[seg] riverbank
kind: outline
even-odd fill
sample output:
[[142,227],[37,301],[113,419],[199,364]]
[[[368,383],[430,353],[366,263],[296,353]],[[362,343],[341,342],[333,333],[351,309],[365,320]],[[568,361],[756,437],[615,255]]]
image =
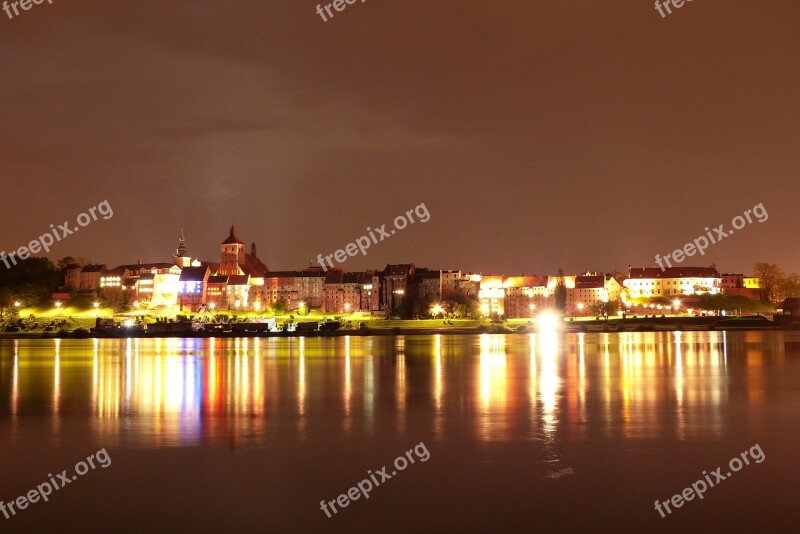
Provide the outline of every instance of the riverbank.
[[[298,331],[264,332],[218,329],[211,331],[194,331],[187,325],[175,324],[182,327],[172,331],[156,332],[123,329],[108,334],[90,334],[86,329],[62,330],[55,332],[0,332],[1,339],[96,338],[175,338],[298,337],[385,336],[410,335],[454,335],[534,333],[538,328],[529,321],[513,321],[502,323],[492,323],[476,321],[465,321],[461,324],[444,321],[394,321],[371,321],[368,326],[327,331]],[[557,326],[556,330],[572,333],[610,333],[633,332],[738,330],[795,330],[800,328],[800,322],[775,321],[759,316],[731,317],[689,317],[671,316],[660,317],[596,320],[566,320]]]

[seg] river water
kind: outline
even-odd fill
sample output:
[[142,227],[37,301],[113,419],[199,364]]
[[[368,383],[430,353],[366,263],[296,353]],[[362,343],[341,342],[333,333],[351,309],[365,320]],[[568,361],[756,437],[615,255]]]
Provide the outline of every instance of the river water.
[[[0,452],[4,461],[0,497],[7,504],[66,470],[74,474],[77,463],[98,451],[94,466],[50,495],[0,519],[0,529],[11,532],[542,532],[796,531],[800,438],[800,333],[783,332],[670,332],[662,333],[576,334],[229,339],[0,340]],[[666,501],[719,467],[726,479],[662,517],[653,501]],[[749,461],[728,477],[730,459],[750,450]],[[335,500],[361,481],[366,491],[354,490],[345,507]]]

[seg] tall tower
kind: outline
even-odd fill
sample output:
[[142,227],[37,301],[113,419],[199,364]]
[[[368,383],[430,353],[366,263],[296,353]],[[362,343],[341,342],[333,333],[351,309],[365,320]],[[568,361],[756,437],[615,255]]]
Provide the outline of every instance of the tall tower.
[[179,239],[179,244],[174,257],[174,263],[178,266],[182,268],[187,267],[191,265],[191,259],[187,255],[188,250],[187,248],[186,241],[183,228],[181,229]]
[[218,273],[220,275],[237,275],[244,274],[239,265],[245,263],[245,245],[238,236],[237,228],[234,224],[230,230],[229,236],[220,246],[221,251],[220,262]]

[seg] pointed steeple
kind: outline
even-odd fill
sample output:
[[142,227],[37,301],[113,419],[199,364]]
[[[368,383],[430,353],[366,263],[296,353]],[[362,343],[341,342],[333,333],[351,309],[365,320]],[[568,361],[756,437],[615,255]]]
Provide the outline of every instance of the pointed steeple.
[[245,244],[238,238],[238,231],[235,224],[231,226],[229,236],[222,244]]
[[187,248],[186,241],[183,228],[181,229],[179,239],[179,245],[176,251],[176,257],[180,257],[182,258],[187,256]]
[[256,245],[253,241],[251,245],[251,250],[250,252],[251,256],[256,257],[257,257],[256,249]]

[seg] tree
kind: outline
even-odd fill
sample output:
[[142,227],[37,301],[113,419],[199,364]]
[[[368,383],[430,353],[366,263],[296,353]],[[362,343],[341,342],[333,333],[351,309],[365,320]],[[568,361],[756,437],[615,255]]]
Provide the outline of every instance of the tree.
[[783,273],[777,265],[763,262],[755,264],[754,271],[754,276],[759,279],[760,287],[760,297],[763,302],[771,302],[775,296],[775,292],[777,288],[778,281],[783,277]]
[[619,309],[619,304],[616,302],[609,301],[611,302],[603,302],[599,303],[594,306],[593,311],[596,317],[603,317],[607,319],[611,316],[616,315]]
[[463,318],[467,316],[478,317],[480,312],[480,306],[477,297],[473,295],[468,295],[456,290],[449,289],[445,289],[442,295],[441,302],[442,306],[453,314],[456,318]]
[[561,312],[565,312],[566,308],[567,294],[567,289],[565,284],[564,279],[563,269],[558,269],[558,281],[554,293],[554,301],[556,309],[560,310]]
[[29,258],[8,269],[0,267],[0,307],[13,306],[14,302],[20,301],[25,306],[35,305],[47,300],[52,292],[56,289],[58,282],[58,272],[53,264],[46,258]]
[[270,312],[274,315],[283,315],[286,311],[286,303],[282,300],[278,300],[273,303],[269,305]]
[[791,273],[779,279],[776,284],[776,301],[780,302],[787,298],[793,298],[800,297],[800,275],[795,273]]

